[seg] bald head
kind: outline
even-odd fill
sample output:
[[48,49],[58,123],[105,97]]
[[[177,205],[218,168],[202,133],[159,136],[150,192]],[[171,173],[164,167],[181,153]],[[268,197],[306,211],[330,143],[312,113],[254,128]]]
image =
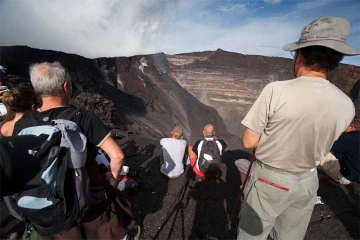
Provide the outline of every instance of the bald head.
[[204,137],[210,136],[214,136],[215,134],[215,129],[213,125],[212,124],[208,124],[206,125],[205,125],[203,129],[203,133]]

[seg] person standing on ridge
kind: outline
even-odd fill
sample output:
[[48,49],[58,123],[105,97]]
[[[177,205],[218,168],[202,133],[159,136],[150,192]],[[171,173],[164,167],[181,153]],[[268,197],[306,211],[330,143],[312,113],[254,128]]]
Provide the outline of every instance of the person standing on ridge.
[[242,205],[238,229],[238,239],[266,239],[269,234],[275,239],[303,239],[307,229],[317,197],[317,192],[319,185],[316,167],[316,162],[322,160],[330,150],[334,142],[350,124],[355,114],[354,106],[350,98],[326,79],[326,74],[335,69],[345,55],[359,55],[360,51],[353,48],[346,44],[346,40],[350,32],[350,25],[347,20],[336,17],[324,17],[311,22],[303,28],[299,41],[285,45],[284,51],[295,51],[293,66],[295,79],[284,81],[272,82],[265,87],[242,122],[246,127],[243,137],[244,148],[251,149],[256,148],[256,162],[253,166],[250,179],[245,189],[245,201]]
[[[115,206],[107,200],[105,185],[115,185],[123,166],[124,158],[123,152],[119,145],[113,139],[109,130],[93,112],[86,110],[79,110],[78,114],[73,116],[71,121],[75,121],[87,139],[87,155],[85,164],[90,181],[90,186],[92,198],[90,208],[83,220],[83,224],[87,239],[128,239],[127,230],[119,222],[116,212]],[[42,103],[41,107],[29,114],[25,114],[15,124],[13,135],[18,135],[21,130],[30,127],[39,125],[39,121],[48,122],[56,119],[71,108],[69,105],[72,94],[72,82],[69,74],[63,66],[58,62],[50,63],[44,62],[30,66],[30,79],[36,93],[41,97]],[[82,239],[82,228],[78,224],[74,222],[72,228],[64,230],[49,237],[38,236],[38,239]],[[110,157],[110,164],[111,174],[107,175],[106,180],[101,175],[95,160],[99,147]],[[109,219],[105,220],[104,215],[108,209],[112,209],[111,214],[108,214]],[[62,225],[59,221],[58,225]]]

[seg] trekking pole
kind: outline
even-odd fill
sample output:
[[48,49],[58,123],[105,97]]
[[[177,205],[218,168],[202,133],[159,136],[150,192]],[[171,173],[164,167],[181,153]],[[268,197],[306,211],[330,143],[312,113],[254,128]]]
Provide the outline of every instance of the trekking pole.
[[253,153],[250,162],[250,163],[244,182],[240,190],[239,197],[238,195],[237,201],[234,208],[232,213],[229,219],[228,226],[228,230],[226,231],[230,231],[231,227],[232,220],[240,202],[243,196],[243,193],[247,183],[252,167],[252,166],[255,161],[255,150],[254,148]]

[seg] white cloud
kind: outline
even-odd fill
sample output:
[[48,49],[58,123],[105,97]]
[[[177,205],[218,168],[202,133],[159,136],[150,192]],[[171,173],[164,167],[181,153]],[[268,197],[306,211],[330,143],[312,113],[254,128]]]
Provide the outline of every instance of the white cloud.
[[297,10],[299,11],[312,10],[316,8],[322,7],[331,3],[332,2],[339,1],[337,0],[312,0],[310,1],[303,1],[297,4],[296,9]]
[[247,10],[246,4],[234,4],[232,5],[227,5],[219,6],[218,5],[217,10],[223,13],[245,13]]
[[262,0],[266,3],[275,4],[277,4],[281,2],[283,1],[281,0]]
[[34,47],[46,49],[53,49],[62,51],[76,53],[88,57],[124,55],[129,55],[145,53],[150,53],[157,51],[155,42],[161,23],[162,17],[167,14],[167,5],[161,4],[161,0],[147,1],[132,1],[130,5],[125,2],[87,0],[85,1],[73,0],[75,1],[46,1],[39,5],[39,1],[4,2],[0,12],[2,25],[1,28],[1,45],[28,45]]
[[[37,48],[57,50],[72,53],[91,58],[99,57],[128,56],[161,52],[172,54],[200,51],[221,49],[246,54],[290,57],[289,53],[282,50],[283,45],[298,40],[302,27],[312,20],[287,16],[261,18],[250,15],[251,11],[242,4],[228,5],[211,9],[203,6],[214,4],[218,1],[203,0],[191,1],[135,0],[131,1],[93,0],[53,1],[7,1],[1,0],[0,5],[0,45],[26,45]],[[240,12],[245,14],[240,17],[240,21],[225,27],[218,20],[228,15],[222,13],[237,13]],[[349,40],[350,45],[359,45],[360,31],[354,31]],[[344,58],[344,62],[360,65],[359,57]],[[198,17],[195,21],[193,15]],[[240,11],[248,11],[247,14]]]

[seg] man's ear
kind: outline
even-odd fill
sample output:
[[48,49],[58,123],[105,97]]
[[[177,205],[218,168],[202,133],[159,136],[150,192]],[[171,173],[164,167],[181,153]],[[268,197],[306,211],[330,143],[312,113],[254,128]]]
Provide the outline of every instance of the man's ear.
[[345,130],[344,133],[348,133],[349,132],[357,130],[356,129],[355,125],[353,124],[349,125]]
[[31,109],[32,111],[36,109],[36,104],[32,104],[31,107]]
[[66,81],[65,81],[63,85],[63,89],[65,93],[66,91],[66,93],[73,90],[70,88],[72,87],[71,84],[72,83],[70,83]]
[[68,90],[68,86],[66,81],[65,81],[62,86],[64,92],[67,92]]
[[295,63],[298,64],[302,62],[303,60],[303,58],[301,50],[297,50],[296,53]]

